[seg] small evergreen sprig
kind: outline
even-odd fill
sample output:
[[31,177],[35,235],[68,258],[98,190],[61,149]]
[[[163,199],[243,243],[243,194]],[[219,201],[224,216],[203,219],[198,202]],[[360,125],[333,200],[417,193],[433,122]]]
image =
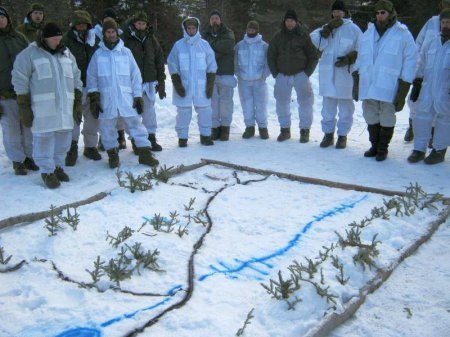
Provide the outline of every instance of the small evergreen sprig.
[[113,248],[116,248],[122,243],[131,237],[135,231],[130,228],[131,227],[125,226],[117,235],[116,237],[113,236],[109,234],[109,230],[107,233],[106,241],[110,240],[109,241]]
[[158,168],[154,167],[152,168],[151,173],[152,178],[158,181],[159,182],[167,183],[174,173],[174,166],[168,167],[165,165],[163,166]]
[[254,309],[253,307],[248,313],[245,321],[242,327],[237,330],[236,336],[243,336],[246,328],[250,323],[251,325],[251,321],[254,317],[253,313]]
[[299,279],[294,275],[291,274],[291,278],[286,280],[283,279],[281,269],[278,273],[278,281],[271,279],[268,286],[262,283],[260,283],[263,288],[276,299],[279,300],[284,299],[288,299],[291,294],[300,289]]
[[131,279],[134,269],[131,264],[132,260],[126,256],[126,252],[127,252],[126,248],[122,247],[121,250],[116,259],[112,258],[110,259],[107,265],[104,266],[103,269],[111,281],[115,282],[118,287],[120,287],[120,282],[127,279]]
[[76,231],[80,221],[79,213],[77,213],[77,208],[74,208],[74,213],[72,214],[69,207],[67,207],[66,210],[66,214],[65,216],[61,215],[60,218],[60,220],[70,226],[73,230],[74,231]]
[[45,224],[47,224],[43,227],[46,228],[49,232],[49,236],[53,236],[57,235],[57,232],[63,228],[60,224],[61,219],[60,218],[58,211],[57,213],[57,209],[54,205],[50,205],[50,217],[45,219]]
[[7,265],[11,259],[12,257],[12,255],[6,257],[4,247],[0,246],[0,264],[5,265]]
[[101,278],[101,277],[105,275],[104,270],[104,266],[105,262],[103,261],[101,261],[100,256],[97,256],[96,262],[95,260],[94,263],[94,269],[91,271],[87,269],[84,270],[87,272],[88,272],[92,279],[92,284],[96,284]]
[[158,249],[155,249],[153,252],[149,250],[145,251],[142,247],[142,243],[137,242],[132,246],[127,246],[136,262],[134,269],[140,274],[140,268],[147,269],[153,271],[161,271],[158,264],[157,260],[160,253]]
[[129,189],[132,194],[136,191],[146,191],[152,189],[153,185],[151,181],[152,177],[148,174],[139,175],[135,177],[132,172],[125,172],[125,178],[123,178],[123,172],[118,170],[117,169],[116,174],[119,186],[125,188]]

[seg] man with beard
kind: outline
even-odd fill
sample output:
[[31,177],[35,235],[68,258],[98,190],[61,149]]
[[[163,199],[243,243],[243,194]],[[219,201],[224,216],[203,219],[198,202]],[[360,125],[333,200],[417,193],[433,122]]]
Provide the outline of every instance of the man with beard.
[[204,35],[204,39],[209,43],[215,54],[216,62],[218,67],[215,82],[213,94],[211,101],[212,109],[212,140],[220,139],[222,141],[229,141],[230,126],[232,121],[233,107],[233,101],[234,89],[237,84],[236,78],[234,76],[234,53],[235,37],[233,31],[223,24],[221,14],[218,10],[213,10],[210,14],[209,25]]
[[119,144],[116,135],[116,123],[120,116],[128,128],[130,134],[134,139],[139,157],[139,163],[150,166],[155,166],[159,163],[153,156],[150,150],[150,143],[148,139],[148,135],[139,115],[143,113],[142,86],[142,78],[137,64],[130,50],[124,46],[123,42],[119,37],[117,24],[112,18],[103,22],[103,40],[92,57],[87,70],[87,86],[90,103],[90,110],[94,117],[99,120],[99,126],[103,144],[109,156],[109,168],[117,168],[120,163],[118,151]]
[[[136,13],[130,21],[122,36],[125,46],[131,50],[140,70],[143,81],[143,89],[144,111],[142,114],[143,123],[148,132],[148,138],[151,143],[151,151],[161,151],[162,147],[158,144],[155,136],[157,125],[155,107],[156,91],[161,100],[166,97],[165,86],[165,73],[164,56],[160,45],[154,35],[153,27],[149,25],[148,15],[141,11]],[[137,148],[132,138],[133,151]]]
[[13,67],[12,80],[17,97],[20,117],[24,126],[31,127],[33,138],[33,156],[40,169],[42,179],[48,188],[58,188],[61,181],[65,182],[69,181],[69,176],[65,173],[63,168],[65,155],[70,146],[71,134],[74,124],[74,120],[79,120],[82,114],[81,103],[81,94],[82,84],[79,71],[74,57],[66,47],[61,43],[62,37],[62,32],[56,24],[50,22],[44,26],[36,42],[32,43],[17,56]]
[[4,7],[0,7],[0,65],[1,63],[0,72],[0,123],[2,128],[3,140],[3,144],[8,157],[12,162],[15,175],[27,175],[27,169],[35,171],[39,169],[34,162],[32,158],[32,136],[30,128],[21,125],[16,97],[11,80],[11,73],[16,55],[29,45],[26,38],[20,33],[14,30],[8,13]]
[[[63,37],[63,42],[69,49],[76,59],[77,65],[81,72],[81,79],[83,83],[82,103],[83,107],[83,115],[84,121],[83,125],[84,147],[83,155],[88,158],[96,161],[101,160],[101,156],[97,149],[99,126],[98,120],[94,119],[92,115],[89,111],[89,103],[87,98],[86,79],[86,72],[90,59],[98,46],[99,40],[92,29],[92,21],[89,13],[82,10],[78,10],[73,13],[71,28]],[[81,120],[76,120],[72,135],[72,141],[70,149],[66,156],[65,162],[66,166],[75,166],[78,156],[78,142],[80,134],[80,124]]]
[[275,78],[274,94],[276,101],[276,111],[281,129],[277,141],[281,142],[291,138],[291,119],[290,106],[292,89],[294,88],[297,94],[298,111],[299,115],[300,143],[307,143],[309,140],[310,129],[313,119],[313,109],[314,97],[311,84],[309,78],[313,73],[318,62],[318,57],[316,48],[313,44],[309,35],[305,28],[300,25],[295,10],[289,9],[285,14],[280,31],[276,33],[269,44],[268,53],[268,64],[273,77]]
[[[440,15],[440,35],[429,37],[424,43],[420,52],[420,56],[416,76],[413,83],[413,88],[411,94],[411,101],[416,102],[416,113],[413,120],[414,136],[414,149],[408,159],[409,163],[415,163],[423,160],[427,164],[436,164],[444,161],[447,148],[450,144],[450,7],[442,11]],[[432,144],[433,149],[429,155],[425,158],[426,149],[428,141],[431,135],[431,127],[434,118],[435,120],[435,131]]]
[[406,26],[397,21],[397,14],[392,3],[387,0],[379,0],[375,6],[376,20],[370,23],[362,38],[358,51],[358,56],[355,66],[356,70],[352,73],[354,80],[353,96],[355,100],[362,99],[363,114],[368,126],[369,138],[372,147],[364,153],[364,157],[375,157],[377,161],[383,161],[387,158],[389,144],[392,138],[396,121],[396,112],[401,111],[404,106],[406,97],[411,83],[414,79],[417,60],[417,52],[413,37]]
[[211,109],[211,98],[213,94],[214,83],[217,67],[213,51],[207,41],[203,40],[198,31],[200,24],[199,20],[194,17],[188,17],[183,21],[182,26],[184,37],[175,43],[168,57],[167,61],[173,84],[173,103],[177,108],[176,124],[175,128],[179,139],[178,142],[179,147],[187,147],[189,131],[189,126],[192,116],[192,104],[198,115],[198,125],[200,133],[200,140],[201,144],[207,146],[214,145],[211,135],[212,112]]
[[25,35],[29,42],[33,42],[37,40],[39,30],[43,27],[44,13],[44,6],[39,3],[32,4],[23,24],[18,26],[17,29],[20,32]]

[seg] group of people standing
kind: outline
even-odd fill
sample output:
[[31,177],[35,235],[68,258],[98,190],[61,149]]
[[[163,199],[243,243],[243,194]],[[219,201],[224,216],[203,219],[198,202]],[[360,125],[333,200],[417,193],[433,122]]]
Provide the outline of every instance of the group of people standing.
[[[280,130],[277,141],[281,142],[291,138],[291,117],[290,108],[292,89],[296,90],[299,116],[300,142],[307,143],[313,119],[314,96],[309,78],[319,63],[319,94],[323,97],[321,126],[324,136],[319,147],[333,146],[337,129],[336,149],[346,148],[355,108],[354,101],[362,100],[364,117],[367,122],[371,147],[363,155],[381,161],[386,159],[396,120],[395,113],[403,109],[411,83],[413,87],[410,95],[411,125],[414,136],[414,149],[408,159],[411,163],[423,160],[429,164],[443,162],[450,139],[450,0],[441,0],[442,12],[425,25],[416,43],[407,27],[399,22],[394,6],[387,0],[379,0],[375,6],[375,19],[364,33],[352,21],[344,2],[336,0],[331,7],[331,21],[310,33],[305,29],[292,9],[286,11],[279,30],[268,44],[263,40],[256,21],[249,22],[243,39],[236,44],[233,31],[223,23],[221,13],[215,10],[210,13],[209,25],[201,37],[199,18],[187,17],[182,23],[183,37],[175,43],[167,58],[168,69],[173,85],[173,102],[177,110],[175,127],[179,147],[187,147],[193,106],[197,114],[201,145],[214,145],[215,140],[228,141],[233,113],[233,92],[237,85],[246,127],[242,137],[247,139],[255,136],[257,124],[260,139],[268,139],[267,116],[268,91],[266,79],[270,74],[275,78],[274,95]],[[7,48],[0,48],[0,114],[5,150],[12,162],[15,174],[24,175],[30,170],[40,170],[45,185],[51,189],[70,179],[62,167],[75,165],[78,157],[78,142],[81,132],[84,137],[84,156],[93,160],[101,160],[100,147],[107,151],[109,167],[116,168],[120,165],[119,148],[126,147],[124,131],[130,136],[133,150],[141,164],[152,166],[159,165],[152,152],[163,150],[156,140],[157,122],[155,108],[156,95],[162,100],[166,97],[164,55],[145,12],[138,12],[119,29],[113,9],[105,10],[101,22],[93,28],[90,14],[81,10],[74,11],[69,31],[64,34],[54,22],[43,24],[44,10],[43,5],[33,4],[22,27],[13,29],[7,9],[0,7],[0,43]],[[433,127],[432,152],[426,157],[426,147],[430,140]]]

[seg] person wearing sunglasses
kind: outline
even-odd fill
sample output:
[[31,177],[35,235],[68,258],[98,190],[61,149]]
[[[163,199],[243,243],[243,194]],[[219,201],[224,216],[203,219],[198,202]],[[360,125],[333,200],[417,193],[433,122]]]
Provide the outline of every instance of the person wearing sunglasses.
[[387,158],[389,145],[393,135],[396,122],[396,113],[402,110],[411,84],[414,79],[418,55],[413,36],[405,25],[397,21],[397,14],[392,3],[387,0],[379,0],[375,6],[376,19],[369,24],[368,28],[363,35],[358,50],[358,56],[355,66],[355,70],[352,74],[354,79],[353,98],[362,100],[363,115],[368,126],[369,138],[371,145],[370,149],[364,153],[364,157],[375,157],[377,161],[383,161]]

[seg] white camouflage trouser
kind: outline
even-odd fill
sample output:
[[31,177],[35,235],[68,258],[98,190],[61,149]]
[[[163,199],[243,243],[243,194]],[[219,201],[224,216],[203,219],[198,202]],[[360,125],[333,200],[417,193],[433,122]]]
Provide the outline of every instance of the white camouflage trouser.
[[[84,138],[84,147],[97,147],[98,141],[99,125],[99,121],[93,117],[90,111],[89,106],[89,100],[87,96],[87,89],[83,88],[82,102],[83,114],[83,128],[81,132]],[[72,133],[72,140],[78,142],[80,134],[80,125],[77,125],[74,121],[74,127]]]
[[3,144],[7,155],[10,160],[16,162],[23,162],[26,157],[32,158],[32,144],[33,140],[31,130],[21,125],[17,102],[13,99],[1,99],[0,104],[3,109],[3,115],[0,120],[3,136]]
[[[340,99],[329,97],[323,97],[322,116],[321,127],[322,125],[322,130],[325,134],[334,133],[337,125],[337,132],[338,136],[347,136],[350,131],[353,121],[353,115],[355,107],[354,103],[352,99]],[[339,119],[337,121],[336,116],[338,115]]]
[[379,124],[384,127],[394,127],[396,123],[396,115],[394,103],[390,103],[376,100],[369,99],[367,100],[363,100],[362,106],[363,110],[363,115],[367,124],[371,125],[375,124]]
[[52,173],[56,167],[63,167],[65,162],[65,157],[70,147],[71,141],[72,130],[59,130],[61,131],[56,131],[40,133],[33,133],[33,157],[36,163],[39,167],[41,173]]
[[264,80],[252,81],[248,81],[240,80],[238,83],[238,90],[246,127],[255,126],[255,119],[259,128],[267,128],[267,110],[268,94],[267,85]]
[[148,134],[156,134],[157,125],[155,105],[155,89],[154,82],[148,84],[149,86],[147,91],[144,91],[143,97],[144,105],[144,110],[142,114],[143,123],[147,130]]
[[299,128],[304,129],[308,129],[311,127],[313,120],[313,111],[314,97],[310,80],[304,72],[301,72],[294,75],[290,75],[278,74],[275,81],[274,92],[274,96],[276,100],[276,111],[279,123],[281,128],[290,128],[291,124],[291,117],[290,106],[292,89],[294,88],[297,94],[297,98],[299,118]]
[[426,111],[416,110],[413,120],[414,144],[414,149],[419,151],[426,152],[428,142],[431,137],[431,129],[434,121],[435,126],[433,140],[433,148],[436,150],[442,150],[450,146],[450,111],[446,114],[437,114],[433,106],[430,111]]
[[237,82],[235,77],[231,75],[217,75],[215,81],[213,93],[211,100],[212,116],[212,127],[216,128],[220,126],[230,126],[232,121],[233,109],[233,102],[234,88]]
[[[188,139],[189,133],[189,125],[191,121],[192,117],[192,106],[190,107],[177,107],[176,125],[175,128],[179,139]],[[194,107],[197,114],[198,124],[200,135],[205,136],[210,136],[212,124],[211,119],[212,112],[210,106],[206,106],[204,107]]]
[[140,116],[132,116],[130,117],[125,117],[106,119],[99,119],[100,133],[103,145],[106,150],[112,149],[118,147],[117,134],[117,130],[116,126],[119,118],[123,121],[125,125],[127,131],[134,140],[137,148],[146,147],[150,147],[150,143],[148,139],[148,134],[146,129],[142,123],[142,120]]

